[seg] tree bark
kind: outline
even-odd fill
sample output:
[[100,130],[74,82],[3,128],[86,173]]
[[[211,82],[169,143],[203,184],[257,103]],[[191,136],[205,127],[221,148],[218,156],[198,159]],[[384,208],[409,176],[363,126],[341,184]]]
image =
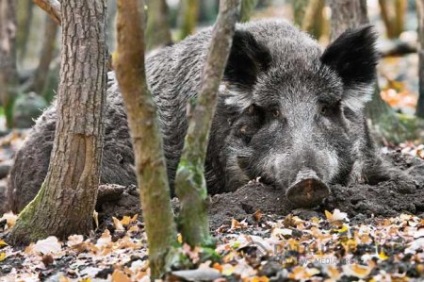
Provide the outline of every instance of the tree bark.
[[419,47],[418,51],[419,63],[419,73],[418,71],[419,79],[419,97],[416,110],[416,115],[421,118],[424,118],[424,0],[416,0],[416,4],[418,17],[418,29]]
[[10,129],[13,125],[13,115],[12,111],[13,105],[13,101],[16,95],[16,88],[18,80],[16,61],[16,36],[17,30],[16,7],[15,0],[0,0],[0,96],[1,102],[5,111],[6,119],[6,126]]
[[29,38],[31,24],[33,16],[33,8],[34,6],[32,1],[26,0],[28,1],[17,1],[17,11],[18,9],[17,18],[17,24],[18,28],[17,33],[17,55],[20,66],[25,59],[26,55],[28,38]]
[[211,245],[207,212],[208,199],[204,175],[204,165],[210,127],[215,109],[216,99],[219,85],[221,81],[231,46],[236,22],[239,17],[240,5],[240,0],[226,0],[220,2],[220,9],[217,21],[214,28],[205,66],[204,66],[201,85],[198,97],[197,103],[189,121],[189,128],[185,139],[185,143],[179,166],[177,171],[176,182],[176,192],[180,200],[181,208],[179,220],[183,241],[192,246],[205,245]]
[[369,22],[367,14],[367,9],[366,0],[329,0],[329,5],[332,11],[331,16],[331,33],[330,40],[333,41],[342,33],[349,28],[353,28],[358,27],[361,25],[368,24]]
[[56,43],[56,38],[58,27],[56,23],[50,17],[46,17],[44,35],[40,58],[38,66],[34,74],[33,82],[31,87],[33,91],[39,95],[43,96],[49,71],[51,61],[53,60]]
[[[377,83],[371,101],[367,103],[365,110],[366,115],[372,126],[374,137],[381,141],[389,141],[398,143],[404,140],[410,135],[405,127],[398,118],[393,110],[380,96],[380,90]],[[329,4],[332,11],[331,26],[331,39],[332,41],[348,28],[355,28],[369,23],[367,12],[366,0],[353,1],[349,0],[329,0]]]
[[179,40],[182,40],[189,35],[191,35],[194,31],[196,27],[198,19],[199,9],[199,1],[197,0],[181,0],[181,8],[179,18]]
[[147,46],[147,50],[150,50],[159,47],[165,46],[171,44],[172,42],[170,27],[168,20],[168,8],[167,4],[165,0],[149,0],[148,3],[148,12],[146,32]]
[[62,2],[61,8],[62,30],[61,74],[57,104],[57,114],[56,131],[49,169],[45,180],[37,196],[21,213],[15,226],[12,230],[9,239],[11,244],[25,244],[52,235],[63,239],[72,234],[87,234],[92,228],[92,216],[95,206],[98,188],[102,148],[102,113],[104,105],[106,88],[105,5],[103,0],[88,1],[68,0]]
[[115,66],[119,86],[123,96],[128,116],[128,121],[134,149],[137,180],[139,187],[144,220],[148,239],[149,255],[149,261],[152,279],[161,278],[165,272],[166,266],[166,257],[172,247],[177,242],[176,229],[170,202],[170,192],[162,147],[162,139],[157,121],[156,108],[146,83],[144,51],[144,0],[118,0],[117,27],[117,54]]

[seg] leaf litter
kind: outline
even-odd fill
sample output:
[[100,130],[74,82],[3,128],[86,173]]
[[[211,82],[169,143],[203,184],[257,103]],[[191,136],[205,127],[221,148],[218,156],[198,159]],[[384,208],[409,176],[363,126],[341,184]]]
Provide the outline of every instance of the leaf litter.
[[[191,263],[192,269],[176,270],[168,274],[169,281],[360,281],[422,281],[424,277],[424,219],[410,214],[403,214],[389,218],[374,218],[368,223],[352,222],[346,213],[337,210],[325,212],[325,216],[312,217],[307,220],[292,214],[286,216],[266,215],[249,220],[240,221],[233,219],[230,226],[222,226],[213,232],[217,242],[214,258],[204,259],[202,248],[192,249],[186,245],[181,246],[181,251]],[[61,242],[54,236],[34,243],[24,249],[13,248],[0,240],[0,281],[149,281],[148,251],[144,226],[138,217],[126,217],[114,220],[115,228],[111,230],[97,231],[86,237],[79,235],[69,236],[65,242]]]

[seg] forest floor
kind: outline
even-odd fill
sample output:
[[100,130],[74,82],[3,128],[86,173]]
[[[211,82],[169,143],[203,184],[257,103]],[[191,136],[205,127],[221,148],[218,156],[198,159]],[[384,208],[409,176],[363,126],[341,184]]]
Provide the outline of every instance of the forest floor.
[[[389,181],[374,186],[360,185],[345,187],[338,185],[331,186],[331,195],[319,206],[313,209],[294,209],[281,191],[266,186],[257,181],[253,181],[233,193],[222,194],[211,197],[210,212],[211,230],[218,243],[214,254],[198,248],[192,250],[186,245],[179,250],[186,257],[191,270],[170,271],[168,281],[364,281],[424,281],[424,163],[423,159],[424,146],[408,143],[385,155],[387,159],[400,169],[409,173],[416,182],[414,186],[400,187]],[[90,236],[74,235],[61,243],[54,237],[39,241],[25,248],[13,248],[0,239],[0,281],[149,281],[149,274],[146,236],[140,212],[138,192],[135,186],[122,187],[120,197],[105,198],[97,205],[95,221],[98,225]],[[25,132],[18,132],[1,139],[3,150],[0,157],[6,158],[20,145]],[[5,214],[0,220],[0,234],[4,234],[13,226],[17,216],[12,214]],[[175,214],[179,211],[178,199],[172,199]]]

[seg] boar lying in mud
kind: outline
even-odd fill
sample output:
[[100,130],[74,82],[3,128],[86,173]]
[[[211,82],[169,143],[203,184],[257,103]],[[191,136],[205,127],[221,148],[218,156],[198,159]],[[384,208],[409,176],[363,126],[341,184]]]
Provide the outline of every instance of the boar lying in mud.
[[[404,175],[384,163],[372,142],[363,114],[364,105],[371,97],[374,88],[375,72],[378,57],[375,48],[376,35],[372,27],[368,26],[346,31],[322,52],[318,43],[285,21],[265,20],[238,25],[221,87],[211,130],[205,168],[208,189],[211,194],[233,191],[255,178],[282,191],[295,205],[305,207],[317,205],[330,193],[328,184],[347,184],[361,182],[373,184],[386,180],[409,182]],[[189,101],[196,97],[201,79],[201,72],[211,36],[211,28],[188,38],[182,42],[162,49],[148,56],[146,62],[148,82],[158,108],[168,174],[172,189],[177,167],[180,157],[187,128],[186,108]],[[11,209],[16,212],[21,210],[36,194],[47,172],[54,134],[56,117],[56,110],[53,104],[38,120],[22,149],[17,153],[15,164],[11,172],[8,187],[8,199]],[[133,167],[134,160],[124,106],[116,81],[111,73],[105,116],[105,135],[101,176],[101,183],[113,183],[127,185],[136,183]]]

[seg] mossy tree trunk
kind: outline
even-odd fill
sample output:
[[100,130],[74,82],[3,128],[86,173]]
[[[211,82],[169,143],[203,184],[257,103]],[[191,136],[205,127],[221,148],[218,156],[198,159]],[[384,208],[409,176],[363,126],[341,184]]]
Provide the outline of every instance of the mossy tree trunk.
[[418,50],[419,64],[419,73],[418,71],[419,79],[419,97],[417,105],[416,114],[419,118],[424,118],[424,0],[416,0],[416,4],[418,17],[418,35],[420,46]]
[[[390,141],[396,143],[400,142],[410,135],[405,127],[401,122],[392,108],[381,98],[378,85],[377,83],[371,101],[367,103],[365,110],[367,117],[371,124],[374,136],[379,141]],[[331,26],[331,39],[332,41],[348,28],[355,28],[365,24],[369,24],[367,13],[367,9],[366,0],[353,1],[349,0],[329,0],[329,4],[332,11]]]
[[179,24],[179,31],[178,40],[182,40],[186,37],[194,32],[198,21],[199,11],[199,0],[181,0],[180,5]]
[[0,99],[6,115],[6,126],[10,129],[13,125],[13,115],[12,111],[13,105],[13,101],[16,95],[16,90],[18,79],[16,61],[16,38],[17,30],[16,7],[16,0],[0,0]]
[[53,21],[50,17],[46,15],[44,31],[43,42],[40,57],[39,63],[35,71],[34,75],[31,89],[36,93],[41,96],[43,96],[45,88],[49,73],[50,65],[54,57],[54,53],[55,51],[58,27],[57,23]]
[[55,138],[47,176],[37,196],[21,213],[9,237],[9,243],[14,244],[25,244],[52,235],[63,239],[72,234],[88,234],[93,225],[93,214],[98,190],[102,147],[102,113],[105,101],[106,81],[105,14],[106,8],[104,0],[83,1],[73,0],[62,0],[61,5],[62,39],[60,81],[57,104],[57,117]]
[[142,210],[148,239],[149,255],[149,261],[152,279],[161,278],[167,269],[166,256],[177,242],[176,229],[170,202],[170,192],[162,147],[162,139],[157,121],[156,108],[146,83],[144,51],[144,0],[118,0],[117,26],[117,55],[114,63],[118,82],[122,93],[127,111],[128,120],[134,151],[137,180],[140,192]]
[[208,201],[206,185],[204,175],[204,165],[210,127],[215,108],[217,94],[232,43],[232,39],[235,29],[235,24],[239,17],[240,5],[240,0],[222,0],[220,4],[219,14],[213,30],[212,38],[209,47],[206,63],[203,70],[201,86],[198,96],[196,105],[189,121],[189,125],[183,151],[177,172],[176,181],[176,192],[180,200],[181,208],[179,220],[183,241],[192,246],[205,245],[210,245],[212,242],[210,237],[207,210]]
[[146,31],[146,37],[147,45],[146,43],[147,50],[150,50],[159,47],[168,45],[172,43],[170,28],[168,12],[168,8],[166,0],[148,0],[148,13]]

